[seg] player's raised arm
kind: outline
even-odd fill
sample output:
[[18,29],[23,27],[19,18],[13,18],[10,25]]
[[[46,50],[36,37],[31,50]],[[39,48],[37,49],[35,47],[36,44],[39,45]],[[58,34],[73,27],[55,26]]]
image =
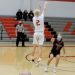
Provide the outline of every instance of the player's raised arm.
[[44,12],[47,6],[48,2],[49,1],[45,1],[43,10]]
[[47,6],[48,2],[49,1],[45,1],[44,4],[43,8],[42,10],[42,6],[39,6],[40,9],[41,11],[42,14],[45,10]]

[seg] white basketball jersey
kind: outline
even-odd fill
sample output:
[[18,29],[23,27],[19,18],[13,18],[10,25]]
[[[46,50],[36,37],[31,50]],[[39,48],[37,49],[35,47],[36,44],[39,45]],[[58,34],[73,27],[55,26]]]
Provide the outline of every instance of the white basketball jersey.
[[34,31],[37,32],[44,32],[44,14],[43,13],[38,17],[34,16],[33,19],[34,29],[35,27]]

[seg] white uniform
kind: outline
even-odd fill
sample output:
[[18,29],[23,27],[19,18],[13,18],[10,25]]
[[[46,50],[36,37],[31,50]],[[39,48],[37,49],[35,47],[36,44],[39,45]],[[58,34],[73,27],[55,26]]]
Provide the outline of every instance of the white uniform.
[[44,13],[42,13],[39,17],[35,17],[37,16],[33,17],[34,30],[33,43],[34,44],[44,45],[43,44],[44,40]]

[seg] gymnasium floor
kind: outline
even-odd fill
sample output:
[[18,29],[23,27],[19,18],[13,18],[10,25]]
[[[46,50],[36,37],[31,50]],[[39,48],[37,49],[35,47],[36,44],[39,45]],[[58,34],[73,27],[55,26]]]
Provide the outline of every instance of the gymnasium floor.
[[[54,73],[53,74],[52,69],[54,65],[55,59],[52,61],[50,66],[49,67],[49,72],[44,72],[44,68],[46,63],[47,63],[48,55],[50,51],[51,47],[47,46],[48,47],[43,47],[42,62],[39,66],[36,66],[36,64],[31,62],[30,63],[30,58],[31,54],[29,53],[31,53],[33,48],[31,47],[26,46],[28,47],[18,47],[12,46],[14,47],[10,46],[9,47],[7,46],[2,46],[1,44],[0,49],[0,75],[27,75],[24,73],[29,72],[31,72],[31,75],[64,75],[62,74],[67,75],[75,75],[75,46],[65,46],[66,54],[66,58],[63,57],[63,51],[61,51],[61,56],[59,65],[56,73]],[[35,56],[36,57],[35,61],[37,58],[38,51],[37,53],[38,48],[37,48]]]

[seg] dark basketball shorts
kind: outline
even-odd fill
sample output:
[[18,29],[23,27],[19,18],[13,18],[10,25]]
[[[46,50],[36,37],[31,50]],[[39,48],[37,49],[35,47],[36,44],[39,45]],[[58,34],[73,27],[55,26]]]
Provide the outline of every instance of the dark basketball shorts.
[[61,55],[59,54],[61,53],[55,50],[53,51],[52,49],[49,55],[49,59],[50,57],[50,56],[52,53],[55,58],[57,55]]

